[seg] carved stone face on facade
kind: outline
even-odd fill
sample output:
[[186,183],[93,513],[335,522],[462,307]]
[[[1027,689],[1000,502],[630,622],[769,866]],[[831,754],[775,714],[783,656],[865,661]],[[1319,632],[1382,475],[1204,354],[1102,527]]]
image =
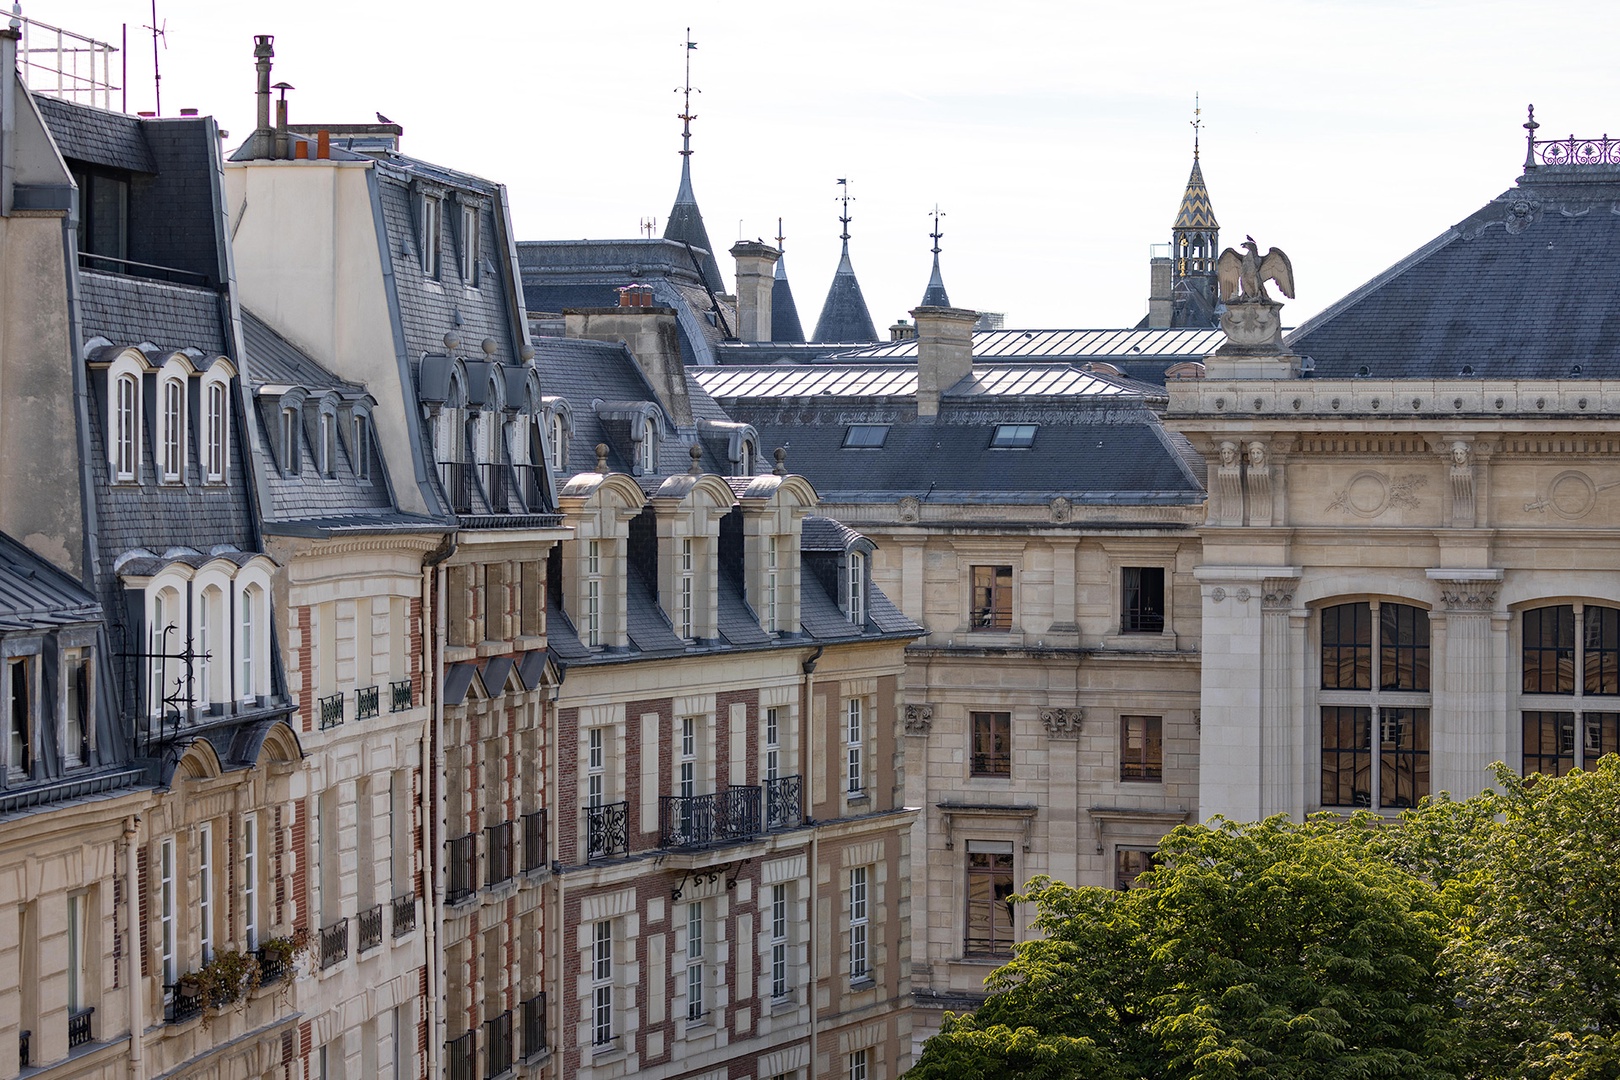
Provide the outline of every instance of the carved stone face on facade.
[[1248,458],[1251,468],[1262,468],[1266,462],[1266,448],[1261,442],[1251,442],[1248,447]]
[[1220,446],[1220,456],[1221,466],[1228,467],[1235,465],[1237,458],[1237,448],[1235,444],[1231,442],[1223,442]]
[[1454,465],[1465,466],[1469,464],[1470,456],[1470,447],[1464,442],[1458,441],[1451,445],[1451,459]]

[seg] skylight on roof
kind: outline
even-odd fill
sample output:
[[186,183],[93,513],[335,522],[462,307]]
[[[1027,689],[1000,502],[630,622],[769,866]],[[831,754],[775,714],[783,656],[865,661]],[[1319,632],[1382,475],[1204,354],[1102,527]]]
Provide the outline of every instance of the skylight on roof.
[[990,444],[991,448],[1031,448],[1037,428],[1035,424],[1003,424],[997,426]]
[[842,447],[847,448],[881,448],[886,440],[891,425],[867,424],[852,424],[847,427]]

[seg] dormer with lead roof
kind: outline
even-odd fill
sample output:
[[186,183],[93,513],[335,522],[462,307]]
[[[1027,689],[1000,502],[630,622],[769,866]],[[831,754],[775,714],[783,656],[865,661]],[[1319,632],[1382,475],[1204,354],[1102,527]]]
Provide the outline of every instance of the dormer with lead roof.
[[[632,524],[633,530],[646,528],[645,514],[652,513],[658,602],[678,637],[690,642],[710,644],[718,642],[718,587],[720,523],[736,503],[730,488],[721,477],[695,472],[668,478],[651,495],[642,518]],[[694,445],[693,469],[698,469],[698,448]],[[632,533],[632,552],[640,546]]]
[[667,422],[662,408],[654,401],[610,401],[594,400],[592,406],[610,446],[622,460],[629,464],[632,475],[640,477],[652,476],[659,472],[659,444],[666,434]]
[[731,483],[738,504],[728,517],[740,538],[745,596],[766,634],[798,634],[800,626],[800,599],[801,541],[804,519],[816,509],[818,498],[811,484],[802,476],[771,473]]
[[561,605],[582,644],[591,649],[622,649],[629,646],[626,583],[632,524],[648,505],[640,487],[627,474],[599,472],[580,473],[568,481],[557,498],[566,524],[573,529],[573,537],[554,548],[555,572],[551,576],[562,592]]

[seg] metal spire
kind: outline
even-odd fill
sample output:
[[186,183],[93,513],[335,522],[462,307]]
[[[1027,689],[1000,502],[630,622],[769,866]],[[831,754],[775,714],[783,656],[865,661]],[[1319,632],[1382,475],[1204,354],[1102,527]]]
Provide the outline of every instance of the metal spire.
[[1534,118],[1534,107],[1531,103],[1528,107],[1528,120],[1523,126],[1527,132],[1527,152],[1524,167],[1526,171],[1534,170],[1537,166],[1534,158],[1535,140],[1535,133],[1540,125]]
[[[690,28],[687,27],[685,45],[685,85],[676,92],[683,92],[683,112],[677,116],[683,121],[683,147],[680,153],[683,157],[689,157],[692,152],[690,146],[690,122],[697,117],[691,112],[690,99],[694,89],[691,84],[690,73],[690,52],[697,48],[697,44],[690,37]],[[701,93],[701,89],[695,92]]]
[[934,219],[934,231],[928,235],[935,241],[932,250],[937,265],[937,258],[940,253],[941,249],[938,242],[943,235],[939,227],[939,219],[946,215],[938,206],[937,204],[931,212]]
[[1199,157],[1199,136],[1202,126],[1201,117],[1200,96],[1198,92],[1195,92],[1195,118],[1190,123],[1194,130],[1195,136],[1194,156],[1196,162]]
[[848,194],[849,181],[845,178],[839,178],[836,182],[843,190],[836,200],[842,202],[842,212],[838,220],[844,228],[839,237],[843,243],[844,252],[847,257],[847,243],[850,238],[848,226],[852,218],[848,210],[848,204],[856,200]]
[[778,247],[779,254],[784,250],[783,245],[785,238],[783,234],[782,219],[780,216],[778,219],[778,233],[775,237]]

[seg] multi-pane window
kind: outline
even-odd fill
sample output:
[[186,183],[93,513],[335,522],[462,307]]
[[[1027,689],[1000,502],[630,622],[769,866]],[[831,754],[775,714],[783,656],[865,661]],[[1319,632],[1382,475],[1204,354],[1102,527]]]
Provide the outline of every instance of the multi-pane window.
[[206,384],[205,417],[206,423],[205,472],[207,481],[216,482],[224,478],[227,456],[228,408],[225,383],[212,381]]
[[766,573],[764,605],[765,611],[765,629],[769,632],[776,632],[780,630],[778,615],[779,560],[779,537],[772,536],[767,539],[766,558]]
[[739,449],[738,470],[738,476],[749,477],[754,474],[754,461],[755,455],[753,442],[749,440],[743,440]]
[[353,467],[356,478],[361,481],[370,481],[370,426],[369,419],[365,414],[357,413],[353,416]]
[[8,720],[9,738],[7,765],[8,776],[18,779],[26,778],[32,773],[34,749],[33,706],[33,661],[31,657],[14,657],[7,661]]
[[176,871],[173,839],[164,839],[159,846],[159,906],[161,962],[163,983],[173,985],[178,977],[176,887]]
[[971,628],[975,630],[1006,631],[1012,629],[1012,566],[975,565],[971,568],[972,590]]
[[331,478],[335,477],[337,452],[336,441],[336,416],[328,412],[320,412],[318,419],[318,441],[319,471],[322,477]]
[[474,286],[478,285],[478,260],[480,249],[479,213],[476,207],[468,206],[462,208],[462,223],[461,276],[464,283]]
[[288,407],[281,410],[281,431],[282,465],[283,471],[289,475],[298,475],[300,462],[298,436],[298,409]]
[[656,471],[657,461],[657,428],[654,420],[647,418],[642,425],[642,436],[640,442],[640,467],[643,474],[650,474]]
[[1014,854],[1009,850],[975,850],[976,845],[970,842],[968,851],[966,928],[964,946],[966,953],[1001,955],[1011,952],[1013,941]]
[[205,963],[213,959],[215,935],[214,910],[213,843],[212,826],[205,823],[199,827],[198,840],[198,908],[201,954]]
[[1321,676],[1318,697],[1321,728],[1321,805],[1328,807],[1408,807],[1430,793],[1430,645],[1428,612],[1417,607],[1373,601],[1332,606],[1321,610]]
[[849,970],[852,981],[870,978],[868,950],[868,868],[863,866],[851,868],[849,891],[849,915],[850,933]]
[[114,467],[117,481],[131,481],[136,475],[138,457],[139,405],[139,381],[137,376],[130,374],[120,374],[115,385],[115,438]]
[[1162,779],[1163,761],[1162,718],[1157,716],[1121,715],[1120,720],[1120,780],[1125,781],[1158,781]]
[[704,940],[704,911],[702,902],[692,902],[687,905],[686,965],[687,1023],[701,1022],[706,1013],[705,993]]
[[586,565],[586,593],[583,620],[586,645],[593,648],[601,645],[601,543],[597,540],[588,540],[587,544]]
[[852,1052],[849,1057],[849,1080],[868,1080],[869,1050],[865,1048]]
[[239,690],[244,703],[250,703],[256,698],[257,656],[257,646],[256,637],[258,626],[261,591],[256,586],[243,589],[240,599],[240,640],[238,644],[238,654],[241,677]]
[[891,425],[865,424],[855,424],[847,426],[842,446],[846,448],[862,448],[866,449],[881,448],[886,440]]
[[1011,772],[1011,733],[1010,712],[972,712],[970,716],[971,736],[970,759],[970,774],[976,776],[1008,777]]
[[774,706],[766,709],[764,736],[765,755],[762,779],[770,781],[778,778],[780,766],[780,710]]
[[1032,446],[1037,428],[1035,424],[1003,424],[997,426],[990,444],[991,448],[1009,449],[1014,448],[1028,448]]
[[850,552],[846,558],[846,614],[849,621],[859,627],[864,625],[866,617],[866,587],[865,576],[866,560],[864,554],[857,552]]
[[183,456],[185,382],[172,378],[163,380],[161,394],[160,432],[162,480],[172,483],[181,479]]
[[1576,768],[1591,768],[1599,758],[1620,748],[1620,657],[1620,610],[1587,604],[1552,606],[1524,611],[1521,622],[1522,634],[1522,770],[1524,775],[1561,776]]
[[789,943],[788,939],[789,913],[788,887],[784,882],[772,886],[770,905],[771,981],[771,994],[773,999],[785,999],[789,993]]
[[609,919],[595,923],[591,972],[592,980],[592,1040],[594,1045],[603,1046],[614,1041],[613,924]]
[[693,635],[694,542],[690,537],[681,540],[680,559],[680,571],[678,587],[678,601],[679,633],[682,638],[691,639]]
[[86,950],[88,933],[89,895],[83,892],[68,895],[67,902],[68,937],[67,945],[68,977],[68,1010],[70,1015],[79,1013],[88,1006],[88,974]]
[[605,769],[605,749],[604,745],[605,731],[601,728],[590,728],[587,737],[587,761],[586,790],[587,806],[593,808],[600,807],[605,800],[606,774]]
[[422,267],[427,278],[436,279],[440,277],[441,235],[441,201],[437,196],[424,195],[421,200],[422,256]]
[[259,861],[257,820],[255,816],[249,815],[243,819],[242,838],[243,879],[241,889],[244,915],[243,922],[243,934],[249,950],[257,949],[259,943],[258,903],[259,899],[258,881],[259,875]]
[[62,656],[65,706],[63,719],[64,725],[63,750],[69,765],[88,764],[93,738],[91,680],[91,650],[83,647],[64,649]]
[[847,756],[847,791],[852,795],[864,792],[865,787],[864,766],[864,740],[863,701],[858,698],[851,698],[847,704],[846,742]]
[[1122,574],[1121,632],[1126,633],[1158,633],[1164,630],[1164,569],[1160,567],[1123,567]]

